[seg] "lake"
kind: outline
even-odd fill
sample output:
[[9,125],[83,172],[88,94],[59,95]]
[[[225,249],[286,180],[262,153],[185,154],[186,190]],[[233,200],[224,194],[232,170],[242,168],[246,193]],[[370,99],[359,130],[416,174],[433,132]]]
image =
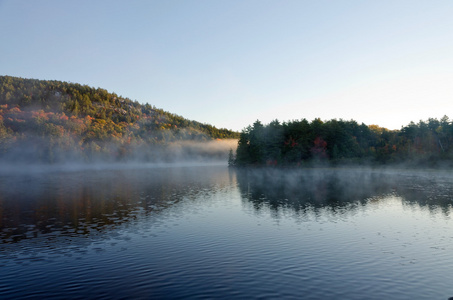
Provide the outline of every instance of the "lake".
[[154,166],[35,170],[28,172],[10,172],[0,174],[0,299],[44,298],[49,299],[207,299],[211,298],[296,299],[447,299],[453,296],[453,223],[452,218],[453,178],[448,171],[423,171],[319,168],[302,170],[289,169],[231,170],[224,166],[180,166],[162,165]]

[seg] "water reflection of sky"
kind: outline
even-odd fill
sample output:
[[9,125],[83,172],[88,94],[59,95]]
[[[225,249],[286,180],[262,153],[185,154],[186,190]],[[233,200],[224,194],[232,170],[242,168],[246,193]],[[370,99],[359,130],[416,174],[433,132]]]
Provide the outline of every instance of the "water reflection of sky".
[[331,297],[354,299],[405,299],[409,296],[424,298],[447,298],[453,294],[448,277],[453,264],[449,254],[453,249],[450,214],[452,197],[452,179],[446,174],[424,172],[418,174],[330,169],[326,170],[284,171],[271,170],[242,172],[219,167],[149,170],[118,170],[79,172],[57,172],[30,176],[2,177],[0,200],[1,229],[0,262],[3,276],[0,280],[0,297],[26,298],[41,295],[60,297],[70,290],[73,297],[95,297],[214,298],[219,295],[234,297],[293,297],[309,294],[313,299]]

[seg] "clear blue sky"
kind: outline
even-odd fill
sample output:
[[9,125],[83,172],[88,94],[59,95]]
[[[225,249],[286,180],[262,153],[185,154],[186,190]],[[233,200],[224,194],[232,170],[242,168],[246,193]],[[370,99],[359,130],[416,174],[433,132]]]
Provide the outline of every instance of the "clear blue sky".
[[265,124],[276,118],[282,121],[297,119],[353,119],[368,125],[375,124],[392,129],[399,129],[410,122],[448,116],[453,119],[453,1],[408,1],[320,0],[302,1],[268,0],[180,1],[122,1],[0,0],[0,75],[68,81],[104,88],[111,92],[205,123],[236,130],[240,130],[259,119]]

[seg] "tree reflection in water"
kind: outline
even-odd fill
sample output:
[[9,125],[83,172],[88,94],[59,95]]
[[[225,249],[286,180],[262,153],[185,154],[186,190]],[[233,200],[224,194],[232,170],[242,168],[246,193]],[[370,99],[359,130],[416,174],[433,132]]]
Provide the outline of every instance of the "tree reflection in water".
[[280,210],[291,210],[297,215],[303,214],[305,210],[329,209],[334,213],[355,210],[371,201],[378,201],[388,196],[400,197],[405,205],[415,205],[432,209],[441,209],[444,214],[449,214],[453,200],[453,178],[446,173],[433,171],[383,170],[340,168],[284,169],[264,168],[262,169],[238,169],[237,174],[238,184],[243,197],[254,209],[258,214],[263,208],[271,210],[273,215],[278,216]]
[[[108,233],[119,226],[153,214],[158,214],[186,198],[194,198],[195,194],[216,184],[228,184],[228,174],[223,167],[188,167],[186,168],[163,168],[131,170],[109,170],[70,172],[41,172],[29,174],[18,174],[14,176],[0,176],[0,243],[13,243],[26,239],[32,239],[44,236],[48,240],[66,237],[72,240],[77,237],[87,237],[92,238],[101,232]],[[226,177],[219,180],[219,176]]]

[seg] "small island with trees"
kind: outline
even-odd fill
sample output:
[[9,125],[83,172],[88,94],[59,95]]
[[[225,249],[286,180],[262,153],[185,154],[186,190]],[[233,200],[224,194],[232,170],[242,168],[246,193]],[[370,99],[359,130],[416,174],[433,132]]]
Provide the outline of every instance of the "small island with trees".
[[277,119],[264,126],[258,119],[253,125],[246,128],[240,133],[236,155],[230,150],[229,165],[238,167],[253,166],[310,166],[326,164],[335,165],[361,165],[365,164],[372,165],[404,164],[410,166],[433,167],[445,167],[453,160],[453,123],[446,115],[439,120],[433,118],[416,123],[412,122],[398,130],[391,130],[375,125],[358,124],[354,119],[348,121],[335,119],[324,121],[318,118],[310,122],[305,119],[280,123]]

